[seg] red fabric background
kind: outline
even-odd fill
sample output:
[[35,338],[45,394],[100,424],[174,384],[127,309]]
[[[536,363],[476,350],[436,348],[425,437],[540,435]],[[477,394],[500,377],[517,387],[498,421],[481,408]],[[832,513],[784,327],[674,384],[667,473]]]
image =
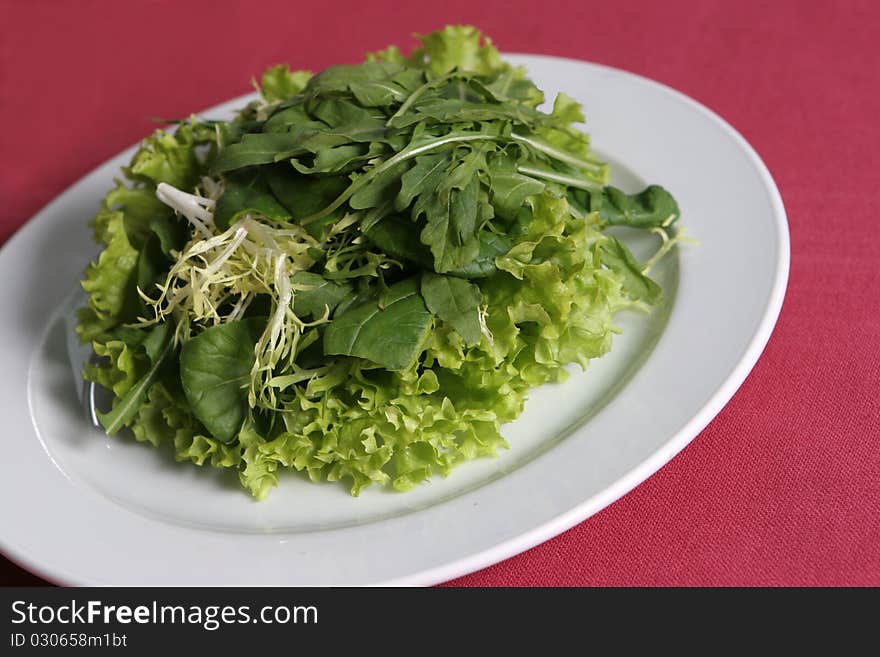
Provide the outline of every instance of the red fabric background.
[[[554,54],[604,63],[654,78],[698,99],[730,121],[761,153],[782,191],[791,224],[792,262],[789,290],[777,329],[758,365],[729,405],[687,449],[646,483],[592,519],[526,553],[453,583],[468,585],[880,585],[880,349],[880,251],[876,200],[880,167],[880,2],[635,2],[631,0],[559,2],[480,2],[456,0],[426,4],[363,0],[331,3],[36,0],[0,0],[0,241],[4,240],[47,202],[95,166],[154,129],[146,116],[180,116],[248,91],[247,80],[277,61],[315,70],[333,63],[358,61],[363,52],[393,43],[408,44],[412,32],[426,32],[450,22],[477,24],[504,50]],[[0,584],[37,584],[38,580],[6,561],[0,563]]]

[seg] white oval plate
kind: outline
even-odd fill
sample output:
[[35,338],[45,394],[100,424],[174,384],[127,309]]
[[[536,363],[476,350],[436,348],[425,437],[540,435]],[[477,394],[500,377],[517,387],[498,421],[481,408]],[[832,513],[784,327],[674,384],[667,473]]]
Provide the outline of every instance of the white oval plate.
[[[663,184],[677,196],[688,233],[699,239],[699,245],[673,251],[654,272],[667,292],[668,305],[651,315],[621,314],[619,324],[624,328],[611,353],[565,383],[535,390],[521,418],[505,428],[511,449],[499,457],[470,463],[407,494],[371,489],[355,500],[339,485],[313,485],[290,473],[264,503],[253,502],[229,473],[174,463],[170,455],[123,438],[109,439],[86,421],[70,361],[80,357],[64,324],[76,297],[70,293],[96,249],[86,224],[133,148],[110,160],[51,202],[0,251],[0,305],[4,310],[0,341],[5,371],[0,383],[4,444],[3,475],[0,479],[2,551],[29,569],[59,583],[83,585],[288,585],[433,584],[484,567],[542,542],[594,514],[648,477],[677,453],[720,411],[753,367],[771,333],[782,302],[790,263],[787,223],[780,195],[765,165],[739,134],[706,107],[662,85],[621,71],[582,62],[542,56],[512,55],[510,61],[525,66],[550,99],[561,89],[584,104],[595,149],[614,165],[617,184],[632,190],[647,182]],[[224,117],[247,99],[237,99],[204,113]],[[646,249],[645,239],[632,243],[636,250]]]

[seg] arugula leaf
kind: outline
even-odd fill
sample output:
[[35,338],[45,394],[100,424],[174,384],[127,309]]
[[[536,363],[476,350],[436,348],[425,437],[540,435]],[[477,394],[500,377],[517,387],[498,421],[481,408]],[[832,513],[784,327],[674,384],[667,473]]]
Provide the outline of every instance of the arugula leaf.
[[292,152],[294,148],[302,151],[299,136],[288,133],[249,133],[242,136],[241,141],[229,145],[222,150],[214,161],[212,168],[213,173],[222,173],[250,166],[275,162],[277,153]]
[[622,277],[623,286],[629,296],[636,300],[640,300],[652,305],[657,303],[660,299],[662,291],[657,283],[642,273],[642,267],[626,246],[615,237],[609,235],[607,241],[600,246],[602,263]]
[[394,166],[383,170],[377,175],[371,176],[367,184],[361,186],[349,199],[349,205],[354,209],[364,209],[373,207],[394,199],[399,195],[401,175],[411,166],[412,161],[401,161]]
[[601,219],[609,225],[626,225],[638,228],[646,228],[668,226],[678,219],[680,212],[678,204],[669,192],[659,185],[651,185],[636,194],[628,195],[615,187],[607,186],[601,190],[589,192],[589,211],[597,211]]
[[430,248],[434,258],[434,268],[436,272],[443,273],[465,266],[479,255],[479,240],[477,236],[478,222],[478,199],[479,183],[475,175],[463,189],[451,189],[446,200],[438,194],[420,196],[413,210],[415,217],[424,212],[426,216],[426,224],[420,235],[421,242]]
[[261,126],[262,133],[291,133],[298,136],[309,131],[315,131],[326,129],[326,125],[322,121],[313,119],[308,113],[302,103],[275,110]]
[[513,219],[523,206],[526,198],[542,192],[546,188],[544,183],[527,176],[517,171],[515,162],[508,158],[494,158],[488,171],[491,181],[492,203],[498,216],[507,219]]
[[391,286],[383,297],[350,310],[335,318],[328,326],[324,335],[324,351],[326,355],[336,355],[351,356],[367,360],[388,370],[403,370],[413,364],[423,347],[431,327],[431,316],[419,291],[418,279],[414,277]]
[[408,207],[414,199],[426,190],[435,190],[443,178],[451,161],[449,153],[440,152],[414,158],[414,165],[401,176],[401,187],[394,203],[395,208],[399,211]]
[[421,285],[421,293],[429,310],[454,328],[469,346],[479,344],[481,337],[481,330],[479,318],[479,308],[481,301],[480,289],[475,285],[462,279],[425,272],[422,276]]
[[307,93],[314,97],[331,95],[335,93],[349,91],[352,84],[358,84],[386,80],[403,70],[403,65],[392,62],[368,62],[358,65],[338,65],[327,67],[312,79],[306,89]]
[[491,105],[485,102],[468,101],[454,98],[429,98],[428,100],[414,105],[411,112],[395,118],[392,125],[397,128],[404,128],[420,122],[435,123],[458,124],[470,122],[475,123],[497,120],[508,120],[518,124],[528,126],[539,125],[546,117],[530,107],[512,103]]
[[369,147],[362,144],[343,144],[336,146],[325,148],[312,156],[301,156],[290,160],[293,168],[303,174],[334,174],[350,172],[360,167],[372,157]]
[[463,266],[450,270],[448,274],[465,278],[484,278],[498,271],[494,260],[507,253],[513,245],[511,238],[506,235],[494,233],[484,229],[479,234],[479,252],[475,259]]
[[252,318],[247,320],[229,322],[208,328],[183,344],[180,354],[180,378],[186,398],[193,413],[219,442],[228,443],[234,440],[247,414],[247,390],[255,357],[254,349],[265,324],[265,318]]

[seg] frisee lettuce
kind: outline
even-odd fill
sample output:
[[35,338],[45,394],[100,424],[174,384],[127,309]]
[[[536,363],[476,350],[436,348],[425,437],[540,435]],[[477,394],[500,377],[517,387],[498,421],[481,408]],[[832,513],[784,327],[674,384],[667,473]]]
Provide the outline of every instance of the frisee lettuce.
[[171,446],[179,460],[237,470],[243,487],[262,500],[285,469],[303,472],[314,481],[345,481],[354,495],[373,483],[406,490],[469,459],[492,455],[505,446],[501,427],[518,416],[531,387],[566,378],[566,364],[585,365],[610,350],[617,310],[660,302],[661,290],[622,242],[604,231],[613,224],[658,231],[666,252],[679,209],[669,192],[655,185],[634,196],[608,186],[608,167],[591,152],[588,137],[574,125],[584,120],[577,102],[560,93],[548,114],[538,109],[544,95],[520,69],[506,65],[489,39],[471,26],[451,26],[421,38],[421,45],[407,57],[395,47],[369,55],[364,65],[331,67],[315,75],[279,66],[267,70],[258,86],[261,96],[230,122],[191,119],[146,139],[94,220],[95,238],[105,246],[82,280],[90,302],[80,313],[79,334],[101,359],[87,366],[84,376],[112,393],[114,402],[100,417],[109,434],[128,426],[138,441]]

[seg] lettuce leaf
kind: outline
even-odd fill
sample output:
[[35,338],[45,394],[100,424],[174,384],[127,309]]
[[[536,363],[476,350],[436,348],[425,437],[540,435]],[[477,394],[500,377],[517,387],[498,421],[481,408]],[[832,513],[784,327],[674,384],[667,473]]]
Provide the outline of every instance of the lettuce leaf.
[[269,68],[263,75],[259,87],[260,93],[267,102],[274,102],[288,99],[300,93],[312,76],[310,71],[291,71],[287,65],[280,64]]
[[87,265],[82,287],[89,296],[88,307],[79,310],[77,332],[84,342],[90,341],[120,324],[130,301],[130,289],[135,276],[139,253],[131,244],[124,226],[124,212],[99,213],[95,226],[100,226],[101,240],[105,243],[105,247],[96,261]]

